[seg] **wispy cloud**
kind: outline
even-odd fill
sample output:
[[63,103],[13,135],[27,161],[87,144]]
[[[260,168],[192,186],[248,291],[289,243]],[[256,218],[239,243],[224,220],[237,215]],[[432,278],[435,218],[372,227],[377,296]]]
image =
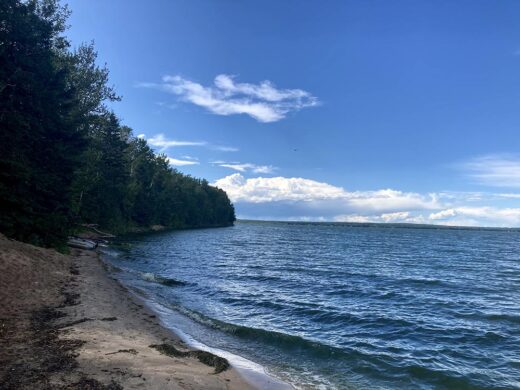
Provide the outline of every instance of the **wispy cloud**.
[[240,149],[233,147],[229,146],[217,145],[213,145],[205,141],[182,141],[170,139],[166,137],[163,133],[159,133],[149,138],[147,138],[145,134],[141,134],[137,135],[137,138],[146,139],[148,143],[151,147],[159,149],[162,153],[168,149],[175,147],[192,146],[201,146],[210,149],[223,152],[236,152]]
[[319,103],[318,99],[308,92],[301,89],[279,89],[269,81],[263,81],[258,84],[242,83],[235,82],[234,76],[221,74],[216,76],[212,86],[205,86],[177,75],[173,76],[168,75],[163,77],[161,83],[139,83],[138,87],[158,88],[178,96],[184,101],[203,107],[215,114],[225,116],[239,114],[246,114],[260,122],[275,122],[285,118],[288,113],[308,107],[317,106]]
[[229,162],[223,161],[213,161],[212,164],[217,165],[221,167],[231,169],[242,173],[247,172],[251,172],[261,174],[270,174],[274,172],[277,168],[273,166],[269,165],[258,165],[250,163]]
[[187,155],[183,155],[182,157],[181,155],[181,158],[189,160],[197,161],[200,160],[196,157],[191,156]]
[[479,183],[487,186],[504,187],[516,188],[520,187],[520,156],[511,154],[492,154],[474,158],[462,164],[461,167],[466,173],[470,177]]
[[[164,136],[165,135],[161,133],[153,136],[147,139],[147,141],[150,146],[158,148],[163,151],[172,147],[187,146],[206,146],[208,142],[200,141],[180,141],[176,140],[168,139]],[[142,138],[145,138],[144,134],[141,134]]]
[[214,150],[225,152],[238,152],[239,150],[238,148],[234,147],[226,146],[222,146],[214,145],[210,147]]
[[167,157],[167,159],[170,165],[175,166],[184,166],[197,165],[200,163],[199,162],[191,158],[189,159],[184,159],[184,160],[171,157]]

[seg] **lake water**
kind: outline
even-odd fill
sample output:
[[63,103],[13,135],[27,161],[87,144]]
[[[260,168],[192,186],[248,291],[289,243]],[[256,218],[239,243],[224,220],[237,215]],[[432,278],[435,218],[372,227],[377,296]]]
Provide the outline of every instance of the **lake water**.
[[121,270],[115,274],[123,282],[175,316],[175,326],[206,345],[228,351],[263,365],[273,375],[301,388],[382,389],[438,389],[520,388],[520,231],[460,230],[270,222],[238,222],[234,227],[160,233],[126,238],[107,251],[105,259]]

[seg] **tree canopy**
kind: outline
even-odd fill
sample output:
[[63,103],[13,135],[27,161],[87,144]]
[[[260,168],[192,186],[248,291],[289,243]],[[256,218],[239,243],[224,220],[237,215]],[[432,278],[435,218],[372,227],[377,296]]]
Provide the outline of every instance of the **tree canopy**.
[[11,237],[44,245],[55,245],[64,241],[76,224],[95,223],[116,231],[124,231],[135,226],[162,225],[173,228],[227,226],[235,221],[234,209],[225,192],[209,185],[207,181],[184,175],[169,166],[166,156],[154,153],[145,140],[134,137],[131,129],[123,125],[106,103],[121,99],[108,83],[108,68],[97,65],[97,54],[92,43],[84,44],[72,51],[64,32],[69,11],[56,0],[2,0],[0,7],[0,134],[0,231]]

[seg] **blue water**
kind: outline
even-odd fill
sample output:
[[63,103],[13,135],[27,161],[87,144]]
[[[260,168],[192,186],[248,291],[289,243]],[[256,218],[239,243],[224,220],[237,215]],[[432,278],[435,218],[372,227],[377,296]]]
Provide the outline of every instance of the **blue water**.
[[179,322],[184,331],[205,344],[241,355],[263,365],[276,376],[302,388],[346,388],[439,389],[520,388],[520,232],[493,230],[455,230],[390,227],[356,227],[338,224],[316,224],[241,222],[230,228],[179,231],[126,238],[115,245],[108,260],[122,271],[117,274],[120,280],[187,319]]

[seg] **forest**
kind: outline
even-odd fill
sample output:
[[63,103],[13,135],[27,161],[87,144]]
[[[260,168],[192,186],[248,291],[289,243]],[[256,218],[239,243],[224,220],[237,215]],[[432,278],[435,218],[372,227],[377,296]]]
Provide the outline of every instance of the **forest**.
[[0,232],[10,237],[44,246],[58,246],[82,224],[96,224],[113,232],[125,232],[137,227],[160,225],[170,228],[215,227],[232,225],[235,219],[234,208],[225,192],[210,185],[207,181],[187,176],[170,167],[166,156],[154,153],[145,140],[134,136],[132,129],[122,124],[111,108],[111,103],[121,99],[109,82],[109,72],[106,66],[98,65],[94,43],[85,43],[74,49],[65,35],[69,10],[55,0],[0,0]]

